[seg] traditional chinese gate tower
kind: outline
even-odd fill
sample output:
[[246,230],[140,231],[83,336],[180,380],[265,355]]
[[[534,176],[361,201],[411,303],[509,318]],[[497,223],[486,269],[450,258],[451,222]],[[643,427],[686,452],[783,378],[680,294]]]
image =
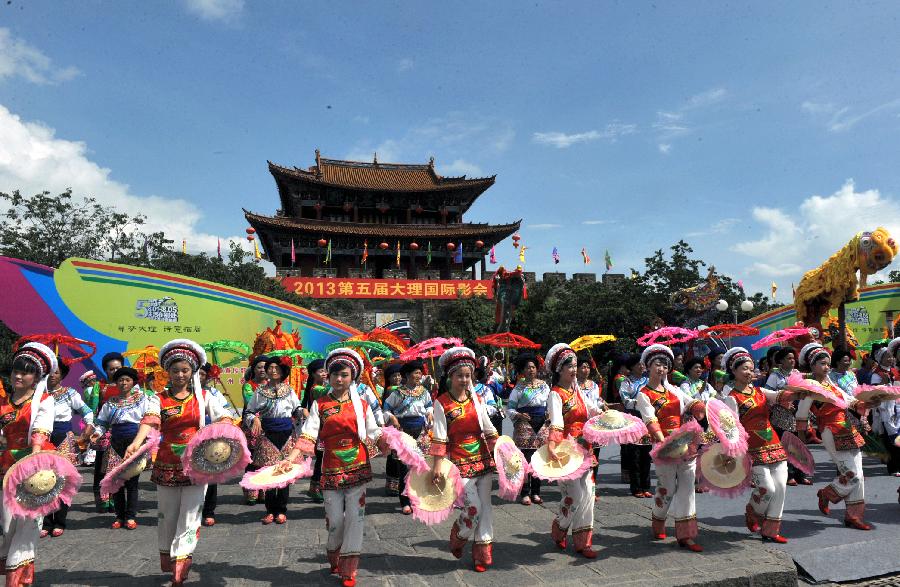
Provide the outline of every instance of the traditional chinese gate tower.
[[279,191],[282,206],[275,216],[264,216],[244,210],[246,219],[255,230],[266,257],[275,264],[277,276],[388,279],[476,279],[476,267],[480,265],[482,279],[487,279],[485,258],[491,247],[517,231],[521,221],[500,225],[464,223],[463,216],[481,194],[494,184],[495,176],[485,178],[443,177],[435,171],[433,159],[426,164],[402,164],[368,163],[322,158],[317,149],[315,165],[305,169],[268,164]]

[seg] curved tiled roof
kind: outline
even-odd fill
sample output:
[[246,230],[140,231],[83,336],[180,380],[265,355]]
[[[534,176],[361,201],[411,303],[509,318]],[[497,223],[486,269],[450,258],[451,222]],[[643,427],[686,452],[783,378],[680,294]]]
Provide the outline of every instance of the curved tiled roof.
[[414,192],[447,191],[474,188],[481,192],[493,185],[496,176],[469,179],[464,176],[456,177],[444,177],[437,174],[432,163],[422,165],[404,164],[367,163],[323,158],[317,156],[317,164],[306,170],[294,167],[290,169],[268,161],[269,170],[278,182],[282,180],[294,180],[344,188],[397,192]]
[[252,213],[244,209],[246,220],[255,228],[264,227],[314,233],[318,235],[356,235],[369,237],[416,238],[480,238],[485,239],[493,237],[499,241],[509,236],[519,229],[521,220],[508,224],[499,225],[467,223],[457,224],[385,224],[342,222],[267,216]]

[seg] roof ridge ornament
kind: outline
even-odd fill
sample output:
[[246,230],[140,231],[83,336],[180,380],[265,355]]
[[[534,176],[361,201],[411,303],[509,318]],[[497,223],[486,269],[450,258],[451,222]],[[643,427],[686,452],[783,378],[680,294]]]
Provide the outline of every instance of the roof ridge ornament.
[[317,177],[321,177],[322,173],[321,165],[321,161],[320,150],[316,148],[315,152],[316,168],[316,173]]

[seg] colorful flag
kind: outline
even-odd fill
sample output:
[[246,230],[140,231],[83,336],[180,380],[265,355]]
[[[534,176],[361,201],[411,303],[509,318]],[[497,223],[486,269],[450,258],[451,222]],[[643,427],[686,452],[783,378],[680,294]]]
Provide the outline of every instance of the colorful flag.
[[560,260],[560,256],[557,247],[554,247],[552,253],[552,257],[554,261],[555,264],[559,264]]
[[332,256],[332,242],[329,238],[327,246],[325,263],[330,264]]
[[454,257],[454,262],[461,264],[463,263],[463,246],[462,242],[459,242]]
[[253,241],[254,245],[254,254],[255,258],[258,262],[262,257],[258,244],[258,243],[257,239]]
[[606,271],[610,271],[613,267],[613,263],[609,252],[607,248],[605,251],[605,261]]
[[586,265],[591,263],[591,259],[586,250],[587,249],[583,247],[581,251],[581,256],[582,254],[584,264]]
[[426,261],[426,265],[430,265],[432,258],[432,249],[430,241],[429,240],[427,247]]
[[497,262],[495,252],[495,246],[492,246],[490,250],[490,255],[489,260],[491,264],[496,264]]
[[365,240],[364,243],[364,248],[361,259],[361,264],[364,265],[366,264],[368,256],[368,249],[367,240]]
[[400,243],[398,239],[396,247],[396,265],[399,269],[401,263]]
[[525,259],[525,255],[527,248],[525,245],[521,245],[519,252],[519,258],[520,264],[524,265],[526,261]]
[[291,242],[291,265],[294,266],[296,261],[296,256],[294,239],[292,237]]
[[776,298],[776,295],[778,287],[776,283],[773,281],[771,285],[771,290],[772,298],[773,302]]
[[182,244],[182,254],[186,254],[186,239],[183,239]]

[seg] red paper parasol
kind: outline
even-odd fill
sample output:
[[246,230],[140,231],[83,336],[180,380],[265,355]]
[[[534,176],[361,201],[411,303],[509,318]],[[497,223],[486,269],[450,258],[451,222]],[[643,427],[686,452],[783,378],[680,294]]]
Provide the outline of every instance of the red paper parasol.
[[399,359],[403,361],[411,361],[417,359],[429,359],[439,357],[446,350],[453,347],[462,345],[462,340],[454,337],[449,338],[435,337],[421,342],[409,348],[400,355]]
[[76,338],[68,335],[50,333],[52,334],[32,334],[20,337],[14,344],[12,349],[15,353],[21,345],[30,342],[36,342],[44,344],[51,349],[59,356],[62,348],[66,348],[72,357],[65,362],[68,365],[83,361],[93,356],[96,352],[96,345],[92,342]]
[[653,344],[658,344],[669,345],[688,342],[698,337],[697,331],[676,327],[663,327],[644,335],[637,340],[637,344],[642,347],[647,347]]
[[508,332],[504,332],[495,334],[485,335],[477,338],[475,342],[482,345],[500,348],[514,348],[539,349],[541,345],[530,340],[526,337]]
[[776,331],[766,336],[752,344],[751,349],[757,350],[763,347],[805,336],[811,336],[809,329],[805,327],[792,327]]
[[714,337],[718,338],[731,337],[751,336],[759,334],[760,329],[740,324],[720,324],[708,327],[699,333],[699,338],[709,338]]

